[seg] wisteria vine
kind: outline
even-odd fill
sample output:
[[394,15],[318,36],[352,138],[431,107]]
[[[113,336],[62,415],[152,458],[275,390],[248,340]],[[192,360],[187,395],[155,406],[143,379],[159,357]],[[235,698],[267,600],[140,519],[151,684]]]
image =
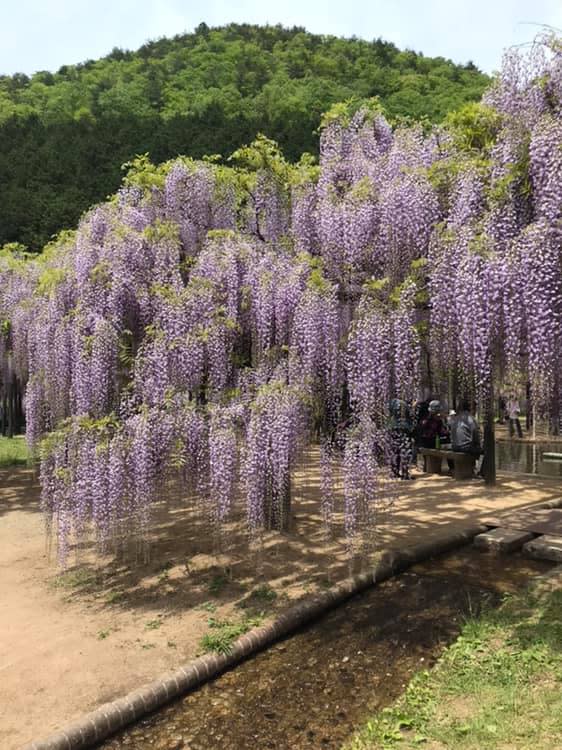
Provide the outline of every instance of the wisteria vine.
[[323,516],[327,525],[333,517],[335,464],[342,466],[345,526],[351,553],[371,543],[377,510],[396,492],[389,471],[388,409],[391,399],[413,400],[428,381],[446,383],[453,373],[484,403],[498,374],[518,373],[529,381],[537,409],[561,410],[562,216],[562,52],[559,38],[541,38],[529,55],[511,51],[493,85],[466,123],[453,120],[448,126],[390,125],[376,102],[356,109],[337,106],[323,123],[319,166],[308,157],[292,167],[265,137],[236,153],[235,167],[180,158],[157,168],[138,158],[115,198],[88,211],[75,232],[64,233],[37,258],[27,257],[22,247],[9,246],[0,251],[0,399],[13,381],[24,391],[28,443],[40,461],[43,506],[64,561],[73,540],[93,529],[101,549],[117,549],[128,536],[147,536],[153,507],[168,479],[196,491],[213,529],[220,529],[230,516],[236,497],[245,498],[247,526],[253,536],[288,525],[292,471],[302,446],[315,439],[321,446]]

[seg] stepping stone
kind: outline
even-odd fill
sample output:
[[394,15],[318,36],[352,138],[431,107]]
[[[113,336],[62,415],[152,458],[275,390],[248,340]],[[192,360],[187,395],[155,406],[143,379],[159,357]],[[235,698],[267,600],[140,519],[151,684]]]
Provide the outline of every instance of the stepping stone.
[[523,551],[532,558],[549,560],[555,562],[562,563],[562,537],[548,536],[540,536],[524,545]]
[[485,517],[482,522],[489,526],[497,526],[514,530],[517,529],[532,532],[535,534],[543,534],[551,536],[562,536],[562,509],[534,508],[519,510],[515,510],[505,513],[500,517]]
[[474,546],[480,549],[484,549],[502,552],[510,552],[519,548],[534,537],[530,532],[505,527],[503,528],[498,528],[477,535],[474,540]]

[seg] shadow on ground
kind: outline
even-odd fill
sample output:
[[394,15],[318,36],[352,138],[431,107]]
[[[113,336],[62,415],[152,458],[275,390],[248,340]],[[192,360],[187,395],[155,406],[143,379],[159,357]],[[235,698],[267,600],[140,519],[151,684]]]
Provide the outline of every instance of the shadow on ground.
[[[416,481],[401,484],[402,493],[394,503],[378,512],[372,548],[350,560],[344,535],[341,484],[336,486],[336,503],[331,536],[328,540],[321,521],[319,460],[317,450],[310,449],[293,477],[293,501],[290,533],[267,532],[259,543],[249,543],[244,520],[243,498],[239,497],[231,519],[219,539],[211,533],[202,503],[173,485],[167,486],[153,509],[153,520],[149,536],[143,543],[115,541],[120,554],[99,555],[92,539],[75,544],[66,570],[61,574],[53,561],[53,583],[64,589],[71,600],[86,596],[98,606],[172,613],[199,607],[213,601],[218,606],[245,600],[251,610],[266,604],[269,611],[285,606],[287,597],[296,598],[372,566],[380,550],[401,547],[435,537],[451,529],[477,523],[498,508],[523,507],[539,500],[544,501],[560,498],[560,485],[551,479],[501,476],[496,487],[489,489],[478,479],[459,482],[444,476],[419,475]],[[14,469],[1,474],[0,515],[9,511],[38,512],[38,491],[31,471]],[[274,588],[278,595],[253,596],[251,592],[262,591],[265,584]]]

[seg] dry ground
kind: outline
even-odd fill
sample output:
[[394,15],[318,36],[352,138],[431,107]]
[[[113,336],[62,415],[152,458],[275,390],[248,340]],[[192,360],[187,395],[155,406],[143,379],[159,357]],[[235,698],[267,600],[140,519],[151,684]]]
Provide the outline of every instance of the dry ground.
[[[208,630],[208,617],[240,619],[245,611],[264,610],[269,617],[293,600],[339,579],[350,573],[342,535],[327,545],[321,526],[318,503],[319,477],[314,453],[294,478],[293,525],[290,535],[269,534],[260,553],[248,553],[242,523],[234,523],[230,546],[217,558],[202,518],[179,498],[158,509],[149,563],[97,557],[86,543],[74,552],[66,572],[61,574],[53,557],[48,554],[36,483],[26,468],[0,471],[0,745],[1,749],[14,750],[26,742],[45,735],[96,706],[121,695],[197,655],[200,637]],[[451,478],[420,475],[416,481],[403,483],[404,492],[390,512],[380,519],[377,545],[379,550],[406,545],[443,533],[447,528],[464,526],[496,511],[560,497],[561,487],[558,480],[501,477],[495,489],[486,489],[480,481],[455,482]],[[266,582],[277,594],[276,599],[263,587]],[[341,530],[341,518],[336,517],[336,532]]]

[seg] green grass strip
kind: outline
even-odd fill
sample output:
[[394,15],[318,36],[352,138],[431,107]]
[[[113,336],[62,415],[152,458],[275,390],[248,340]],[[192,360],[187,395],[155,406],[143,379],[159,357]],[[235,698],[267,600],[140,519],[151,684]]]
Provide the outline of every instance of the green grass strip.
[[23,465],[27,463],[28,459],[28,453],[26,441],[24,436],[18,436],[13,438],[9,438],[0,436],[0,467],[5,467],[17,465]]
[[254,627],[260,625],[263,619],[262,617],[246,618],[240,621],[219,620],[212,617],[208,619],[209,631],[200,639],[200,648],[204,653],[217,652],[215,653],[227,654],[231,653],[234,641]]
[[536,590],[505,597],[501,607],[466,622],[458,639],[444,653],[434,669],[418,673],[411,681],[404,695],[392,706],[372,717],[355,737],[345,745],[345,750],[405,750],[422,747],[430,750],[562,750],[562,590]]

